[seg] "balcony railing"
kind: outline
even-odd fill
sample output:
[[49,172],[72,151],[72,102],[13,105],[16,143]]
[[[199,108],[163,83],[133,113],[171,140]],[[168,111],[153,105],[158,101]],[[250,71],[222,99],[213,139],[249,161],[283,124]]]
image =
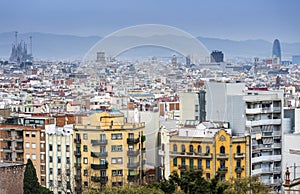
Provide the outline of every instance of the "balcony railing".
[[142,148],[142,153],[146,153],[146,148]]
[[75,175],[75,180],[77,181],[81,180],[81,175]]
[[102,139],[100,140],[91,140],[91,142],[92,146],[101,145],[105,145],[109,142],[108,141],[107,139]]
[[244,169],[243,167],[236,167],[235,170],[237,173],[241,173]]
[[140,174],[136,174],[138,175],[128,175],[127,178],[129,182],[131,182],[136,181],[140,179]]
[[171,151],[170,154],[170,156],[180,156],[189,157],[196,158],[211,159],[212,157],[212,153],[202,153],[186,152],[177,152]]
[[106,169],[108,168],[108,163],[104,163],[106,164],[91,164],[91,168],[95,170]]
[[127,152],[127,155],[130,156],[138,156],[140,154],[140,150],[136,150],[136,151],[131,150]]
[[81,167],[81,163],[75,163],[75,167],[78,169],[82,168]]
[[74,141],[75,144],[81,144],[81,139],[75,138]]
[[217,170],[220,172],[227,172],[228,171],[228,167],[221,167]]
[[74,154],[76,157],[80,157],[81,155],[81,151],[77,151],[79,150],[75,151],[74,150]]
[[138,162],[134,163],[128,163],[127,166],[129,168],[138,168],[140,165],[140,163]]
[[228,154],[222,153],[218,154],[217,155],[217,159],[228,159]]
[[136,139],[132,138],[127,138],[127,144],[135,144],[139,143],[140,139],[141,138],[134,138]]
[[102,157],[107,157],[108,155],[108,153],[106,152],[91,152],[91,157],[99,157],[97,158]]
[[103,184],[106,184],[108,180],[108,177],[106,176],[92,176],[91,179],[93,182],[99,182]]
[[235,159],[244,158],[245,157],[245,153],[235,153],[234,156]]

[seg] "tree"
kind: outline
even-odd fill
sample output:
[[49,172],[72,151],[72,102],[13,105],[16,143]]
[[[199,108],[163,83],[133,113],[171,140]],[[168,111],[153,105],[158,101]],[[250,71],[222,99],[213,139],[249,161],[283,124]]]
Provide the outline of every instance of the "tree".
[[53,191],[51,191],[47,188],[40,185],[40,194],[53,194]]
[[224,191],[224,194],[246,194],[250,193],[261,194],[267,194],[271,192],[270,188],[263,183],[259,181],[259,178],[255,176],[251,176],[253,177],[249,177],[237,179],[233,180],[229,187]]
[[36,194],[40,193],[40,187],[37,176],[35,167],[34,167],[32,162],[31,159],[28,159],[27,162],[24,174],[23,185],[23,193],[26,194]]

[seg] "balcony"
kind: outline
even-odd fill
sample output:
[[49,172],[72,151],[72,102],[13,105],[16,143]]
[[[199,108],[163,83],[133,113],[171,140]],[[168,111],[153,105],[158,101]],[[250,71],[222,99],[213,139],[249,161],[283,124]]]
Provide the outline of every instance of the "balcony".
[[94,183],[95,182],[99,183],[99,182],[103,184],[106,184],[108,180],[108,177],[106,176],[92,176],[91,179]]
[[129,163],[128,162],[127,167],[131,169],[138,168],[140,165],[140,163],[138,162],[134,163]]
[[8,136],[4,135],[3,138],[4,141],[12,141],[12,137],[10,135]]
[[219,172],[226,173],[228,171],[228,167],[220,167],[218,170]]
[[107,157],[108,155],[108,153],[106,152],[91,152],[91,157],[96,157],[98,158],[103,157]]
[[245,169],[242,167],[236,167],[235,169],[236,173],[240,173]]
[[135,138],[127,138],[127,144],[135,144],[139,143],[140,139],[139,141],[139,138],[133,139]]
[[93,146],[102,145],[107,145],[108,141],[107,139],[103,139],[99,140],[91,140],[92,147]]
[[81,144],[81,139],[79,139],[75,138],[74,141],[75,144]]
[[75,175],[75,180],[77,181],[81,180],[81,175]]
[[235,153],[234,156],[235,159],[241,159],[245,157],[245,153]]
[[280,161],[281,159],[281,155],[267,155],[265,156],[261,156],[252,158],[252,163],[259,163],[273,161]]
[[146,148],[142,148],[142,152],[143,154],[146,153]]
[[77,169],[81,169],[81,163],[75,163],[75,168]]
[[77,157],[81,157],[81,151],[74,151],[74,155]]
[[108,163],[104,163],[106,164],[91,164],[91,168],[95,170],[99,170],[103,169],[103,170],[108,168]]
[[246,126],[252,127],[251,126],[267,125],[277,125],[281,124],[281,119],[266,119],[264,120],[248,121],[246,121]]
[[226,159],[227,160],[228,158],[228,154],[222,153],[218,154],[217,155],[217,159],[221,160]]
[[82,187],[80,185],[75,187],[75,192],[78,193],[82,193]]
[[3,148],[3,152],[11,153],[12,151],[13,150],[9,147],[3,147],[2,150]]
[[127,156],[138,156],[140,154],[140,150],[135,150],[137,151],[129,150],[131,151],[127,151]]
[[129,182],[133,182],[139,180],[140,178],[140,174],[136,174],[138,175],[128,175],[127,178]]
[[248,108],[250,109],[246,109],[246,114],[258,114],[262,112],[262,108]]
[[23,137],[21,136],[16,136],[15,139],[16,142],[23,142]]
[[182,171],[188,170],[188,166],[186,165],[178,165],[178,169]]
[[15,147],[15,151],[18,153],[23,153],[24,152],[23,147]]

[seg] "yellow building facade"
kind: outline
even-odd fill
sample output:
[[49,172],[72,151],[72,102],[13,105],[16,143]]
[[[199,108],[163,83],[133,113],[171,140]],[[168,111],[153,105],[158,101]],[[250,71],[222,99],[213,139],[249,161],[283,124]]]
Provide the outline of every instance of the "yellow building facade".
[[126,184],[140,184],[143,182],[145,158],[145,140],[144,135],[145,123],[126,123],[124,117],[123,113],[116,111],[114,112],[107,112],[95,113],[87,117],[82,117],[82,123],[75,126],[74,129],[74,149],[75,181],[75,191],[78,193],[92,188],[95,189],[101,189],[106,186],[122,186]]
[[222,180],[228,180],[236,178],[250,176],[250,151],[249,136],[239,137],[234,137],[227,133],[224,129],[220,129],[213,137],[199,137],[177,136],[170,137],[170,171],[180,174],[188,170],[202,170],[204,178],[211,179],[219,172]]

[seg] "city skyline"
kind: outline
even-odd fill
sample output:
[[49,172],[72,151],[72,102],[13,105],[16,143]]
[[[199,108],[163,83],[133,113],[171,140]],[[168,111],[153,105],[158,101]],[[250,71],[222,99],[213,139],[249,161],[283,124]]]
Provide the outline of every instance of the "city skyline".
[[2,14],[0,21],[2,25],[1,32],[17,31],[22,32],[38,32],[84,36],[96,35],[102,37],[122,28],[135,25],[146,24],[160,24],[173,26],[189,32],[194,36],[200,36],[236,40],[263,39],[272,42],[275,38],[283,42],[300,42],[299,34],[300,28],[297,24],[297,20],[300,16],[300,13],[296,10],[300,7],[300,2],[294,0],[282,1],[275,0],[257,1],[238,1],[236,0],[211,2],[209,1],[190,1],[187,3],[176,1],[147,1],[142,2],[135,0],[129,2],[125,2],[116,0],[112,1],[100,2],[93,0],[87,1],[42,1],[38,2],[33,0],[23,1],[14,0],[1,2]]

